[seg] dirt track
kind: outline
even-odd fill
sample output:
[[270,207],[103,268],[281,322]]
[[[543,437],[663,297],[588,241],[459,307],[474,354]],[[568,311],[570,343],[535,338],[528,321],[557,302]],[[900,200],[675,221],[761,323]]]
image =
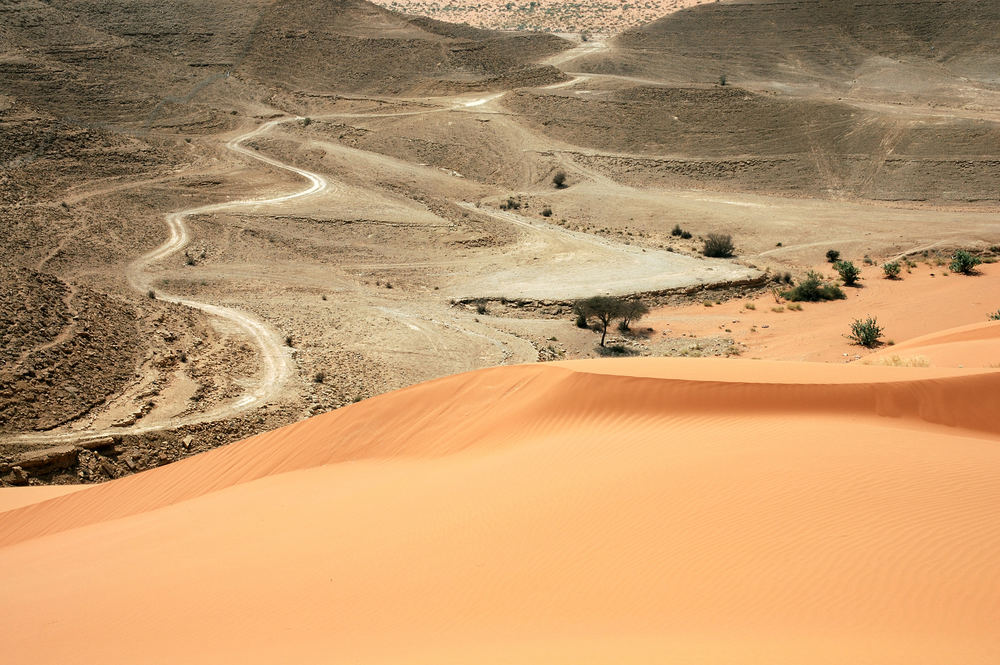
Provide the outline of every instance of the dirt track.
[[[202,311],[213,317],[231,322],[240,328],[258,347],[263,368],[256,386],[233,402],[196,415],[159,422],[148,422],[132,427],[80,432],[39,433],[23,434],[11,437],[11,442],[24,443],[63,442],[98,438],[112,434],[137,434],[230,418],[266,402],[281,390],[292,370],[288,355],[282,348],[277,335],[258,319],[236,309],[200,302],[160,291],[156,293],[156,298]],[[170,235],[165,243],[130,264],[127,274],[129,284],[138,292],[152,291],[155,278],[149,271],[152,266],[180,252],[189,244],[190,238],[184,218],[249,206],[274,205],[321,192],[327,188],[327,181],[320,175],[288,165],[244,147],[243,143],[267,131],[275,125],[298,118],[284,118],[270,121],[227,142],[226,148],[278,168],[287,170],[308,180],[310,184],[306,189],[277,197],[232,201],[193,208],[167,214],[166,221]]]

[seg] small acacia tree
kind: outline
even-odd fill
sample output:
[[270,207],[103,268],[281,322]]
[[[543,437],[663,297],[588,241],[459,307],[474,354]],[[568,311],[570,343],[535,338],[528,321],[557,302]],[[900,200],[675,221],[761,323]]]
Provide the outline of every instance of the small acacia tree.
[[577,302],[574,307],[574,312],[585,320],[595,319],[600,326],[601,336],[600,346],[604,346],[608,327],[613,320],[623,317],[625,302],[620,298],[609,296],[595,296]]
[[645,304],[638,300],[631,300],[624,302],[622,310],[622,319],[619,325],[620,330],[624,332],[630,330],[630,325],[641,318],[649,312],[649,308]]

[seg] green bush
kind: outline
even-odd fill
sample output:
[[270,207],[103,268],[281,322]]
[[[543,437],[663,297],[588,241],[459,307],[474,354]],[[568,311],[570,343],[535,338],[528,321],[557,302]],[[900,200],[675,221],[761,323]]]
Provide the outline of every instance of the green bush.
[[848,337],[856,343],[867,348],[873,348],[878,345],[884,329],[878,325],[877,320],[873,317],[869,316],[864,319],[857,319],[851,325],[851,333]]
[[837,250],[833,249],[829,249],[826,253],[826,258],[829,263],[836,263],[839,259],[841,253]]
[[785,299],[796,302],[814,302],[841,299],[847,298],[844,292],[836,285],[823,282],[821,276],[814,271],[810,271],[805,278],[795,287],[781,294]]
[[893,261],[895,262],[888,262],[882,265],[882,267],[885,277],[889,279],[895,279],[899,278],[901,267],[899,262]]
[[960,273],[968,275],[973,274],[976,266],[982,263],[981,259],[964,250],[958,250],[953,254],[949,269],[955,273]]
[[856,284],[860,276],[861,270],[849,261],[839,261],[834,264],[834,266],[846,286],[850,286]]
[[705,238],[703,249],[703,253],[705,257],[726,258],[733,256],[734,251],[734,247],[731,236],[727,234],[719,234],[711,233]]
[[575,323],[578,328],[585,329],[589,329],[589,324],[587,316],[581,312],[577,312],[576,319]]

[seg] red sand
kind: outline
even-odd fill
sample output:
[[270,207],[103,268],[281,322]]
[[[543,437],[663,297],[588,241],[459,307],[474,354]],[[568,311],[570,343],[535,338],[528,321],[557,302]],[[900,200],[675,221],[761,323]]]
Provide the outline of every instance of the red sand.
[[[501,367],[441,379],[386,395],[155,470],[0,514],[0,605],[5,663],[532,663],[991,664],[1000,662],[1000,423],[1000,371],[702,359],[637,359]],[[925,352],[995,354],[1000,350],[1000,325],[984,323],[913,342]]]
[[[803,311],[793,311],[770,295],[750,299],[734,300],[710,307],[699,304],[683,307],[667,307],[654,310],[640,325],[654,328],[656,334],[703,336],[723,335],[747,345],[744,357],[776,360],[847,361],[872,353],[850,342],[846,336],[853,319],[874,316],[885,329],[885,339],[897,342],[958,326],[986,321],[989,313],[1000,309],[1000,264],[982,265],[978,276],[944,275],[948,269],[920,264],[910,273],[904,272],[901,280],[884,280],[879,266],[864,266],[860,288],[844,287],[847,300],[818,303],[801,303]],[[834,282],[836,274],[828,264],[816,269]],[[1000,352],[983,359],[986,365],[1000,363]],[[707,292],[703,298],[714,303],[714,294]],[[755,310],[746,310],[746,303],[752,303]]]

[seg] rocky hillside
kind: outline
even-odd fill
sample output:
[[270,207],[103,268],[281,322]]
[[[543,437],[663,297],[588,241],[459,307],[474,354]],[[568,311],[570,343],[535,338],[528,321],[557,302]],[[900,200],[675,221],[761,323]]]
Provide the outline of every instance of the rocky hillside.
[[843,196],[883,200],[966,202],[998,201],[1000,176],[1000,124],[973,118],[957,118],[935,123],[853,107],[844,103],[757,93],[731,86],[671,88],[638,87],[615,91],[599,98],[527,90],[506,96],[504,103],[543,133],[568,143],[623,155],[613,156],[578,155],[577,159],[613,177],[632,183],[685,187],[704,184],[716,188],[817,196]]
[[0,431],[29,431],[50,429],[82,415],[122,389],[133,378],[140,351],[135,315],[128,306],[91,290],[70,286],[51,276],[24,269],[5,267],[0,270],[0,374]]
[[990,0],[882,0],[859,2],[852,0],[747,0],[708,4],[672,14],[660,20],[624,33],[615,38],[615,54],[590,60],[588,70],[644,76],[678,82],[714,82],[724,74],[734,83],[824,89],[860,96],[891,95],[898,99],[931,99],[938,94],[959,94],[961,99],[971,96],[960,89],[971,85],[996,91],[1000,76],[1000,3]]

